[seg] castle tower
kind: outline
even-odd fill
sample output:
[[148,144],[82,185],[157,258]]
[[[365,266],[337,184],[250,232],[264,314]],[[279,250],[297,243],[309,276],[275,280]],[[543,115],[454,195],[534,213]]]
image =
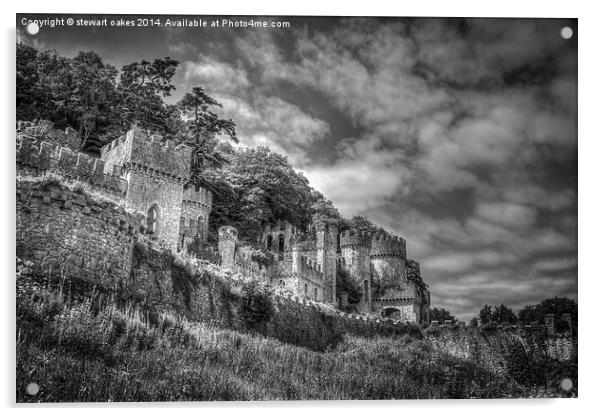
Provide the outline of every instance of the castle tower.
[[126,136],[118,139],[101,149],[101,157],[105,164],[104,173],[117,173],[128,181],[128,185],[125,200],[127,209],[138,211],[146,214],[146,234],[152,239],[173,250],[177,249],[179,238],[179,230],[182,207],[183,185],[189,178],[191,148],[185,145],[174,146],[170,141],[163,141],[159,136],[149,136],[138,128],[128,131]]
[[218,231],[218,249],[221,261],[221,266],[233,270],[235,257],[236,245],[237,240],[238,232],[235,227],[229,226],[221,226]]
[[406,243],[404,239],[397,237],[377,233],[372,236],[371,244],[370,257],[373,274],[374,283],[382,288],[402,283],[406,276],[405,270],[406,256]]
[[372,300],[372,285],[370,267],[370,251],[371,239],[369,233],[350,230],[342,233],[340,237],[341,254],[344,260],[344,265],[352,280],[362,293],[362,299],[359,305],[360,312],[370,312]]
[[407,284],[406,269],[406,243],[403,238],[377,233],[372,236],[370,257],[372,280],[375,288],[375,292],[372,300],[373,310],[377,311],[384,317],[407,320],[418,321],[418,317],[413,305],[414,291],[413,286]]
[[292,256],[292,265],[291,270],[292,274],[297,274],[301,272],[301,267],[302,257],[301,259],[302,244],[296,242],[294,243],[293,243],[291,252]]
[[212,193],[208,190],[201,188],[197,190],[194,186],[188,186],[183,192],[181,217],[180,220],[180,240],[199,237],[202,242],[207,241],[209,216],[211,211],[212,203]]
[[329,303],[336,305],[336,280],[337,262],[336,257],[337,245],[338,227],[335,222],[329,222],[321,221],[316,224],[316,246],[317,262],[323,272],[323,282],[324,292],[323,301]]

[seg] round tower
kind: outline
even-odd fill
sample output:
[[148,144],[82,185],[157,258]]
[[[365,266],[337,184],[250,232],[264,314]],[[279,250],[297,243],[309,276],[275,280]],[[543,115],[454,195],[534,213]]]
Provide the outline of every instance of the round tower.
[[375,285],[379,287],[377,297],[382,298],[394,298],[400,296],[399,289],[405,280],[406,250],[406,243],[403,238],[387,235],[382,234],[374,234],[371,241],[370,260],[372,271],[372,278]]
[[341,254],[344,260],[344,267],[357,287],[361,289],[362,297],[359,307],[360,311],[365,312],[369,312],[371,308],[372,293],[371,289],[372,285],[371,281],[370,262],[370,251],[371,239],[369,233],[352,230],[341,233],[340,240]]
[[230,226],[221,226],[218,231],[218,249],[221,261],[221,264],[224,268],[228,268],[232,269],[234,265],[236,242],[237,242],[238,231],[234,227]]

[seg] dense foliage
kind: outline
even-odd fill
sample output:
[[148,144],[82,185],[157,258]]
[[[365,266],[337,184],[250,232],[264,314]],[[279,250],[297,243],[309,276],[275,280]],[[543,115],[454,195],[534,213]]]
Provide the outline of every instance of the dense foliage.
[[442,323],[446,320],[451,320],[453,324],[457,322],[457,318],[450,313],[451,312],[443,308],[438,308],[434,307],[436,308],[431,308],[429,314],[431,322],[432,321],[439,321],[437,322]]
[[134,125],[176,141],[193,144],[193,168],[197,166],[204,153],[211,154],[213,148],[200,139],[200,135],[226,134],[236,140],[235,124],[231,121],[223,119],[209,109],[219,107],[219,103],[205,93],[201,87],[193,87],[177,105],[170,105],[163,100],[175,90],[172,80],[179,63],[168,57],[157,59],[150,62],[144,60],[124,65],[119,71],[94,52],[80,52],[73,58],[61,56],[55,51],[38,51],[33,47],[20,43],[16,46],[17,103],[16,110],[17,120],[47,119],[55,123],[56,127],[62,128],[70,126],[79,132],[82,149],[94,153],[102,146],[118,137]]
[[526,324],[544,324],[546,315],[553,314],[558,325],[563,326],[562,316],[565,314],[570,314],[574,332],[577,328],[578,310],[577,303],[572,299],[555,297],[546,299],[535,305],[527,305],[520,309],[517,315],[510,308],[503,304],[493,307],[486,304],[479,312],[479,320],[482,325],[495,322],[515,324],[519,322]]
[[518,319],[523,322],[528,323],[536,322],[542,324],[545,322],[545,316],[548,314],[554,314],[556,320],[559,321],[562,317],[563,314],[570,314],[574,329],[576,329],[578,322],[578,309],[577,304],[573,299],[555,297],[554,298],[546,299],[535,305],[526,305],[518,312]]
[[517,323],[517,318],[512,309],[507,306],[503,304],[493,307],[487,304],[482,307],[479,313],[479,317],[481,324],[485,324],[493,322],[514,324]]
[[221,225],[232,225],[238,229],[240,239],[247,242],[256,242],[266,225],[273,224],[278,220],[287,221],[303,229],[307,228],[312,216],[312,204],[314,197],[307,179],[300,173],[295,171],[284,156],[271,152],[266,146],[256,148],[243,148],[229,155],[229,163],[223,166],[220,171],[208,174],[223,180],[214,187],[217,193],[210,219],[210,227],[213,235]]
[[346,293],[348,298],[347,299],[349,305],[344,309],[348,312],[357,312],[356,305],[360,303],[362,299],[362,292],[360,288],[351,278],[349,274],[345,269],[341,268],[337,268],[336,285],[337,293]]

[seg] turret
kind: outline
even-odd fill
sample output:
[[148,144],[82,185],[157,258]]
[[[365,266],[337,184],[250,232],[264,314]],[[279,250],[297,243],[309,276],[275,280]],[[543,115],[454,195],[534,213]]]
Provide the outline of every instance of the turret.
[[198,189],[193,186],[184,188],[182,200],[182,209],[180,223],[180,237],[191,238],[200,237],[201,241],[206,241],[208,233],[208,225],[212,204],[212,193],[208,190],[201,188]]
[[234,227],[230,226],[221,226],[218,231],[218,249],[220,257],[221,266],[228,269],[233,270],[235,259],[235,252],[237,239],[238,235],[238,231]]
[[401,287],[405,281],[406,273],[406,244],[404,239],[380,233],[372,235],[370,256],[371,260],[373,282],[378,288],[376,297],[381,298],[395,298],[408,295],[405,290]]
[[406,242],[402,237],[392,236],[382,233],[375,233],[372,237],[370,255],[374,257],[380,256],[383,257],[400,257],[404,259],[406,258]]
[[126,196],[126,208],[142,212],[147,215],[147,229],[148,237],[171,249],[176,249],[180,240],[180,229],[183,193],[183,186],[189,178],[191,151],[191,147],[184,145],[177,145],[156,135],[149,136],[139,128],[135,128],[120,138],[103,147],[101,151],[102,159],[105,163],[104,172],[118,172],[127,181],[128,185]]

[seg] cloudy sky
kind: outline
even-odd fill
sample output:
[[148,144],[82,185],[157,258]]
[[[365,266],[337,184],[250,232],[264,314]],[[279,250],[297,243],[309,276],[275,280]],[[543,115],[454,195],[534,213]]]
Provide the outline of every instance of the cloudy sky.
[[[235,120],[243,145],[264,145],[287,155],[294,166],[305,173],[312,185],[333,201],[344,216],[362,215],[408,240],[408,254],[421,264],[423,276],[431,288],[433,305],[447,308],[466,321],[485,304],[507,304],[515,308],[553,296],[577,296],[577,22],[573,20],[495,19],[301,18],[263,18],[290,22],[290,29],[220,29],[44,28],[34,37],[22,34],[40,47],[73,56],[78,50],[93,50],[118,67],[134,61],[169,56],[182,63],[174,79],[177,89],[171,101],[177,100],[192,86],[201,85],[224,104],[222,114]],[[566,40],[559,34],[564,26],[573,27],[573,38]]]

